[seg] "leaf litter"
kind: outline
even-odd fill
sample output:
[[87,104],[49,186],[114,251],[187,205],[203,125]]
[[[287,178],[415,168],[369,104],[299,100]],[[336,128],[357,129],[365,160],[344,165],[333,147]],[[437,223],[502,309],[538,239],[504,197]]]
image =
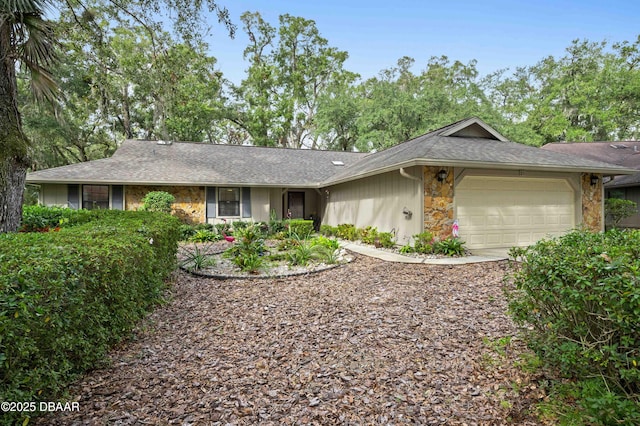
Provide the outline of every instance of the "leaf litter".
[[72,400],[80,402],[80,412],[55,412],[34,420],[35,424],[66,425],[100,424],[119,425],[300,425],[394,425],[398,424],[461,425],[538,424],[527,408],[543,396],[523,371],[515,366],[524,348],[514,336],[505,353],[498,353],[486,343],[517,335],[517,329],[506,314],[506,303],[502,291],[507,262],[494,262],[452,266],[390,263],[360,256],[349,264],[317,274],[271,279],[239,279],[219,280],[194,276],[180,270],[176,273],[167,304],[154,311],[140,326],[134,337],[111,352],[109,367],[90,372],[69,389]]

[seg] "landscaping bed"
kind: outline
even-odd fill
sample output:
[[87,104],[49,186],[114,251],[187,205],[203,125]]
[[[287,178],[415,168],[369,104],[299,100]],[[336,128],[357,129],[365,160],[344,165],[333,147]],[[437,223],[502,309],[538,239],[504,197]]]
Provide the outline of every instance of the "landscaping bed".
[[[310,260],[306,265],[292,265],[284,255],[278,260],[265,261],[263,267],[254,271],[245,271],[239,268],[232,260],[224,256],[224,252],[233,244],[225,241],[220,241],[213,243],[191,243],[185,242],[181,243],[178,252],[178,259],[182,269],[196,275],[221,279],[240,278],[273,278],[313,273],[328,270],[343,265],[353,260],[354,256],[348,253],[344,249],[340,249],[336,256],[334,263]],[[187,261],[196,249],[212,262],[199,268],[193,268],[193,262]],[[279,241],[269,240],[264,244],[275,251]]]
[[85,424],[207,424],[211,425],[354,424],[423,424],[427,425],[496,424],[538,424],[525,413],[529,404],[545,396],[517,365],[523,350],[516,336],[516,328],[507,315],[502,290],[506,261],[454,266],[391,263],[360,256],[351,263],[322,273],[273,279],[238,279],[218,280],[194,276],[183,271],[176,273],[170,302],[156,310],[140,327],[135,338],[111,353],[111,366],[88,374],[69,390],[72,400],[80,403],[78,412],[54,413],[35,420],[35,424],[62,425]]

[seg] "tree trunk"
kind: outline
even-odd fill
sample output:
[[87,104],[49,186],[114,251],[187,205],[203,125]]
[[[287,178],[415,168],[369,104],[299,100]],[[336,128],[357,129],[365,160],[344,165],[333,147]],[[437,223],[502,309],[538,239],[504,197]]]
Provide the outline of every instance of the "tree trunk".
[[22,205],[25,186],[26,171],[29,163],[28,152],[28,140],[22,131],[20,116],[17,104],[17,87],[15,69],[15,63],[11,49],[9,28],[0,22],[0,233],[16,232],[20,225],[22,217]]
[[3,157],[0,162],[0,233],[13,232],[17,231],[20,226],[22,218],[22,207],[25,184],[26,173],[27,167],[18,157],[8,158]]
[[123,126],[125,135],[127,139],[132,139],[134,135],[131,128],[130,109],[129,103],[128,88],[125,83],[122,90],[123,100],[122,106],[123,120]]

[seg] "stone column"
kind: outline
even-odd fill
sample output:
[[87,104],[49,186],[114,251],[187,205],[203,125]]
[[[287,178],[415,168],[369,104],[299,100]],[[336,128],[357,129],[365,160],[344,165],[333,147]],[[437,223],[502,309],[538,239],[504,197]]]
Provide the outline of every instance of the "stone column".
[[592,174],[588,173],[582,173],[581,177],[582,207],[582,224],[584,228],[596,232],[600,232],[604,230],[603,206],[603,183],[601,174],[593,174],[597,179],[597,183],[592,186],[591,179]]
[[[436,238],[445,239],[451,236],[454,217],[454,172],[453,167],[426,166],[423,168],[424,178],[424,230],[432,233]],[[442,182],[438,180],[437,174],[442,170],[446,171],[446,177]]]

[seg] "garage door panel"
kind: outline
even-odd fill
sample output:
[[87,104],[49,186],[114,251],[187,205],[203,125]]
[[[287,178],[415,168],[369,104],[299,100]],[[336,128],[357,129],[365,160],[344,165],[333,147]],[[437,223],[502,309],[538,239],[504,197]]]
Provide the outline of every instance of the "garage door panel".
[[461,237],[469,248],[509,247],[515,245],[526,246],[550,235],[559,235],[574,227],[575,221],[574,191],[565,179],[484,177],[478,176],[466,176],[455,189],[456,215],[459,224]]
[[546,225],[548,221],[546,220],[548,219],[546,215],[539,215],[535,216],[532,216],[532,225]]
[[488,215],[487,218],[486,225],[488,226],[492,226],[499,225],[502,221],[502,219],[500,215]]
[[560,225],[562,225],[562,227],[574,227],[574,223],[573,215],[565,215],[560,217]]

